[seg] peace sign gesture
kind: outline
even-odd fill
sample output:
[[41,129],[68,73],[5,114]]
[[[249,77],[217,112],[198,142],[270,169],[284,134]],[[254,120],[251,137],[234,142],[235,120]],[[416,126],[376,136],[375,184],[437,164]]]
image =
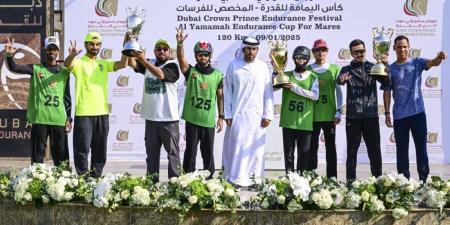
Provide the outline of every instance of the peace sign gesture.
[[72,40],[70,40],[69,53],[70,56],[74,57],[79,54],[82,50],[81,49],[77,49],[76,44],[76,40],[72,42]]
[[14,38],[12,39],[12,43],[9,38],[8,36],[7,38],[7,42],[4,46],[4,50],[6,55],[10,56],[14,54],[16,51],[16,47],[14,45]]
[[176,36],[177,44],[179,45],[183,44],[183,43],[186,39],[188,35],[183,33],[183,29],[181,25],[179,28],[176,28],[177,33]]

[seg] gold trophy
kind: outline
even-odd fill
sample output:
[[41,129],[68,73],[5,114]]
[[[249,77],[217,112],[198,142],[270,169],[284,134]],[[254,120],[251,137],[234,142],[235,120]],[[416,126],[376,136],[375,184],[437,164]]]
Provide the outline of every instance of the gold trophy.
[[273,79],[273,87],[275,88],[279,88],[286,84],[290,83],[289,77],[284,74],[284,70],[287,64],[287,41],[269,41],[269,48],[271,49],[270,56],[273,62],[273,66],[278,75]]
[[374,56],[377,61],[377,63],[371,68],[370,75],[381,76],[388,76],[386,67],[381,61],[382,57],[388,53],[391,43],[391,38],[393,34],[393,28],[389,28],[386,32],[384,27],[381,28],[381,32],[377,27],[372,28],[374,38],[373,39],[373,46]]

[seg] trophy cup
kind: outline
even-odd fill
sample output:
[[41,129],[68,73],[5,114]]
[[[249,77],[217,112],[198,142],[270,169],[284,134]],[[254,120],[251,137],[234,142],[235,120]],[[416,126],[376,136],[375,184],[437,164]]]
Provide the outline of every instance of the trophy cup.
[[273,87],[275,88],[279,88],[285,84],[291,83],[290,82],[289,77],[284,74],[284,70],[287,64],[287,42],[285,41],[269,41],[269,47],[271,50],[270,56],[273,62],[273,66],[278,75],[274,78],[273,83]]
[[382,64],[381,60],[383,56],[387,54],[389,50],[391,44],[391,40],[390,40],[393,34],[393,30],[394,29],[390,28],[386,32],[384,27],[383,26],[380,33],[380,30],[376,27],[372,28],[374,38],[373,39],[374,56],[377,61],[377,63],[371,68],[370,75],[381,76],[387,76],[386,70],[386,66]]
[[130,40],[124,44],[124,48],[121,53],[127,56],[131,56],[135,55],[132,53],[140,53],[142,52],[140,44],[137,41],[139,35],[141,30],[144,23],[145,12],[146,13],[145,9],[140,10],[140,12],[136,7],[133,11],[129,6],[126,10],[127,14],[127,30],[131,35],[131,40]]

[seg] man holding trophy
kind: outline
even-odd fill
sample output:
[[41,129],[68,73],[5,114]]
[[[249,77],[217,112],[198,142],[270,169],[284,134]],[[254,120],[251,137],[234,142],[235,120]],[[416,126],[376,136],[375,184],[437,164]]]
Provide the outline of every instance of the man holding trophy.
[[[365,59],[365,55],[366,51],[364,41],[357,39],[351,42],[349,46],[353,59],[349,65],[342,68],[337,80],[337,84],[347,86],[347,95],[346,102],[347,106],[346,121],[347,154],[346,171],[346,179],[349,184],[356,179],[357,154],[361,141],[361,134],[366,144],[372,175],[376,177],[382,175],[382,161],[380,145],[380,136],[378,112],[377,90],[376,83],[377,81],[384,85],[389,85],[389,76],[371,75],[370,73],[374,65]],[[382,56],[381,61],[386,64],[387,62],[387,52],[376,53]]]
[[256,58],[259,48],[259,41],[252,37],[247,37],[243,42],[235,60],[230,63],[224,81],[224,102],[225,118],[227,126],[224,140],[223,151],[223,159],[224,175],[226,179],[237,186],[248,186],[252,185],[252,176],[256,177],[256,182],[260,182],[264,172],[264,158],[265,136],[266,128],[270,123],[273,118],[273,92],[271,75],[266,63]]
[[415,59],[408,58],[410,45],[409,40],[406,36],[401,35],[395,38],[393,48],[396,53],[396,61],[390,65],[392,81],[391,85],[385,85],[381,88],[385,89],[384,96],[386,118],[385,122],[388,127],[392,127],[392,122],[390,112],[391,91],[393,91],[393,97],[394,101],[393,110],[393,123],[397,152],[397,171],[408,178],[410,177],[409,166],[409,136],[410,130],[414,140],[416,152],[418,174],[421,181],[425,182],[429,173],[429,168],[427,150],[427,129],[426,118],[423,99],[421,89],[422,72],[435,66],[439,66],[443,60],[447,59],[447,53],[440,51],[434,59],[414,58]]
[[[292,57],[295,64],[295,69],[289,72],[277,71],[279,73],[283,73],[287,76],[290,83],[283,84],[282,101],[280,116],[280,127],[282,127],[285,168],[287,174],[290,171],[294,171],[302,172],[309,169],[310,159],[309,155],[310,149],[310,141],[313,128],[313,107],[315,102],[319,96],[319,86],[317,77],[310,72],[306,70],[306,66],[310,58],[311,54],[310,50],[304,46],[298,46],[294,51]],[[281,50],[276,48],[281,48],[287,52],[286,45],[280,45],[280,42],[275,42],[274,49],[271,53],[271,59],[276,57],[272,56]],[[283,65],[277,65],[275,60],[271,60],[275,68],[282,68],[287,62],[286,57]],[[294,153],[297,145],[297,168],[295,171],[294,163]]]

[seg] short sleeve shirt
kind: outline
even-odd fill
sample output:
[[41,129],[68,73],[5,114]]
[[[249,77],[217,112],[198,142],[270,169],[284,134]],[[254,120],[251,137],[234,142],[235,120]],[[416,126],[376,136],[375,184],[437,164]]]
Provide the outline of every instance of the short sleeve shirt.
[[74,59],[74,66],[71,72],[74,74],[76,81],[75,88],[76,103],[75,114],[77,116],[90,116],[105,115],[109,113],[108,108],[108,73],[114,71],[114,62],[112,61],[100,59],[91,59],[85,55],[79,59]]
[[401,64],[393,63],[390,65],[391,79],[391,85],[380,87],[384,90],[392,90],[394,102],[393,109],[393,118],[396,120],[415,115],[425,111],[421,88],[422,78],[422,72],[427,69],[426,64],[428,60],[423,58],[418,58],[414,59],[410,59],[405,63]]

